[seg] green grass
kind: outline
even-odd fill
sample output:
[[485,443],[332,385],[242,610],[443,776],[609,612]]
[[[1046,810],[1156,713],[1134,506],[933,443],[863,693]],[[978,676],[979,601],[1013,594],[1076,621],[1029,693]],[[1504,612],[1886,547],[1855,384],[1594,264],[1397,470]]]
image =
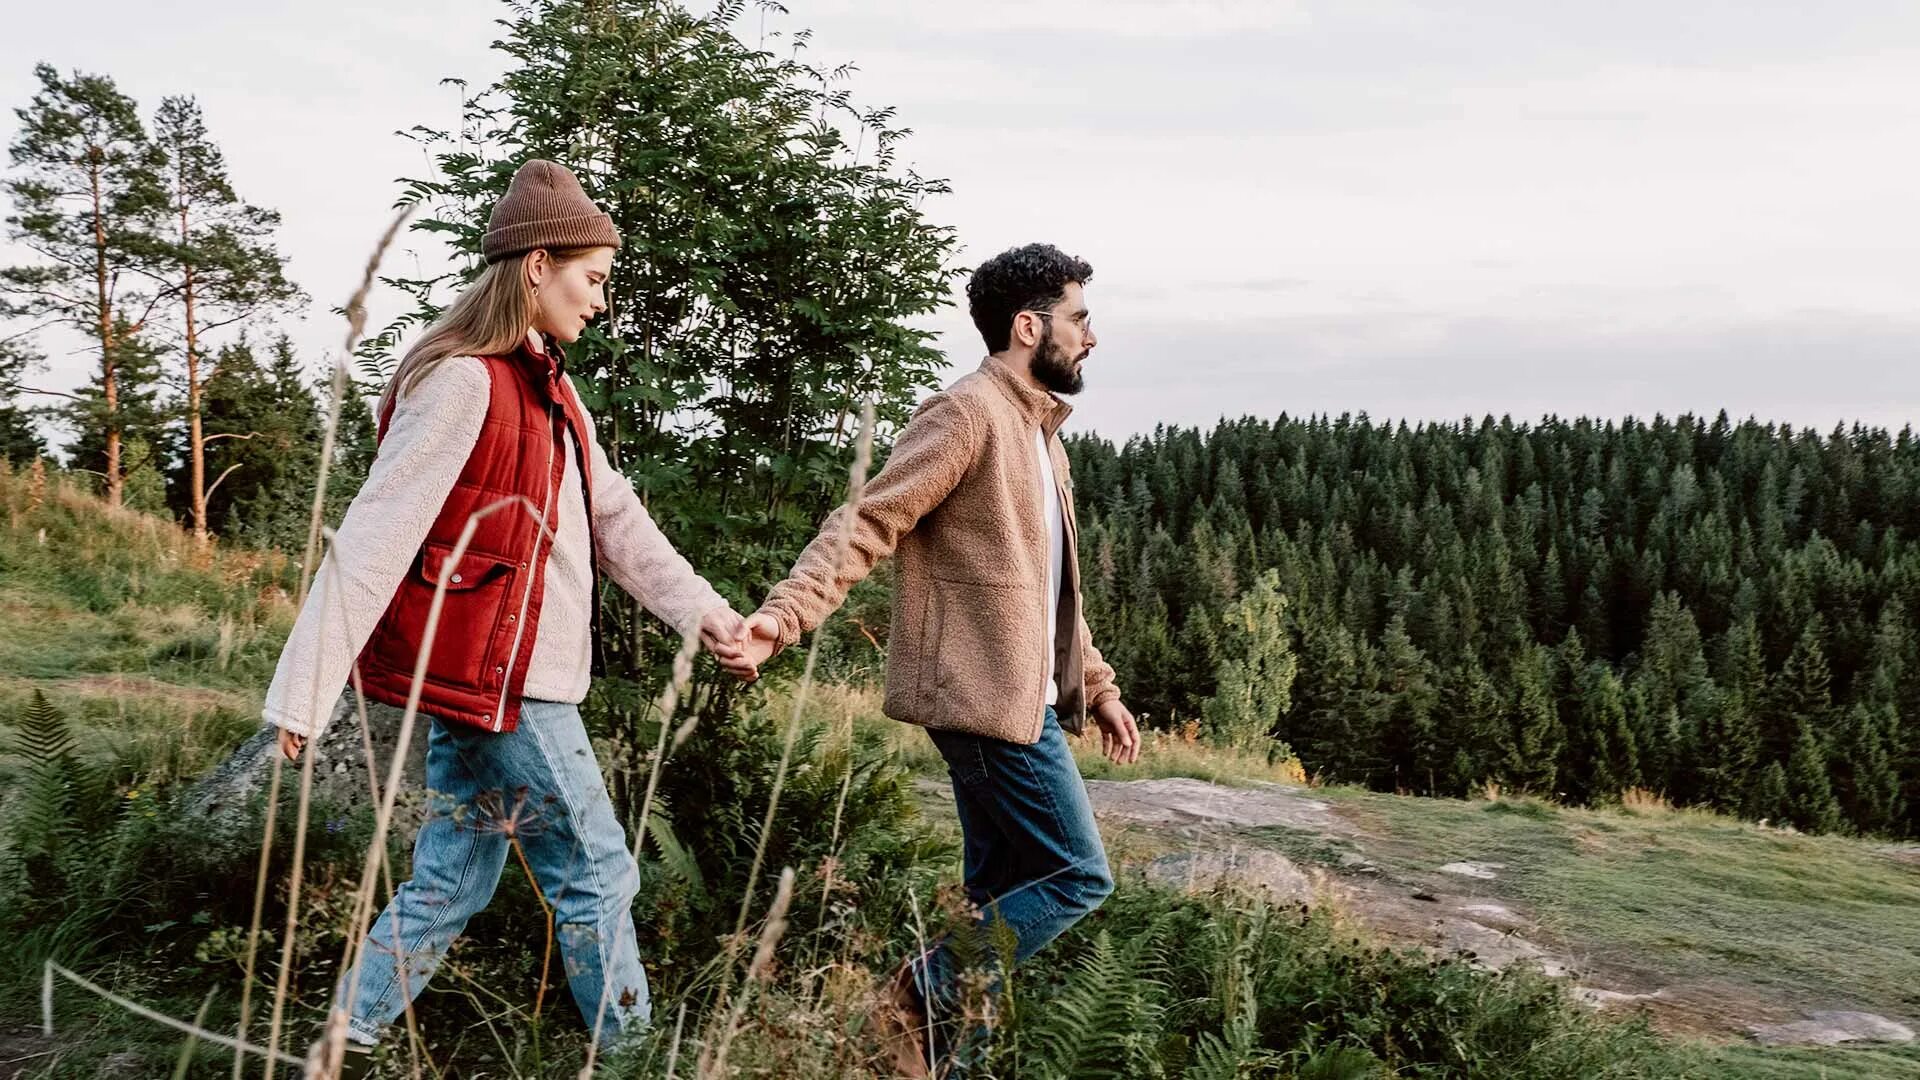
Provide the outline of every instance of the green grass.
[[[1103,755],[1097,729],[1090,722],[1084,732],[1067,740],[1083,776],[1098,780],[1131,780],[1188,777],[1225,785],[1242,787],[1262,783],[1304,783],[1304,775],[1296,759],[1287,757],[1271,760],[1260,754],[1221,749],[1179,734],[1152,730],[1143,732],[1143,752],[1138,763],[1117,766]],[[938,778],[945,776],[945,765],[937,750],[921,729],[886,718],[881,711],[882,693],[878,686],[819,685],[811,690],[805,717],[815,723],[850,725],[883,740],[899,760],[917,773]],[[791,701],[784,690],[772,696],[768,706],[783,719],[788,713]]]
[[203,553],[173,524],[130,512],[113,512],[56,479],[36,503],[21,476],[0,477],[0,778],[9,768],[10,722],[37,688],[68,718],[84,753],[120,762],[128,772],[160,780],[196,774],[218,760],[258,722],[258,707],[294,612],[289,598],[298,573],[284,555],[218,547]]
[[1738,1045],[1715,1048],[1710,1051],[1700,1076],[1714,1080],[1891,1080],[1920,1077],[1920,1048],[1862,1048],[1804,1049],[1764,1048]]
[[1874,842],[1790,834],[1705,813],[1562,809],[1529,802],[1417,799],[1326,789],[1346,817],[1379,840],[1363,841],[1366,857],[1403,875],[1417,875],[1454,860],[1505,863],[1494,882],[1433,875],[1450,890],[1519,900],[1550,934],[1587,947],[1586,955],[1598,963],[1650,968],[1677,981],[1732,977],[1789,1007],[1866,1009],[1909,1020],[1919,1012],[1920,873],[1887,857]]

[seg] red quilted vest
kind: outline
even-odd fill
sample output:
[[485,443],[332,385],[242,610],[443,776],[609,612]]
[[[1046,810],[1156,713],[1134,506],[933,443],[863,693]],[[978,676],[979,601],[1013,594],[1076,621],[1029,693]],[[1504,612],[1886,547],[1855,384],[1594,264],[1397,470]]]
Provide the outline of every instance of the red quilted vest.
[[[551,350],[544,355],[524,346],[508,357],[482,357],[492,381],[488,413],[474,447],[421,548],[358,659],[362,691],[369,699],[403,707],[407,703],[436,586],[446,572],[445,598],[420,689],[419,711],[446,721],[497,732],[514,731],[540,616],[547,559],[559,521],[558,505],[564,472],[562,430],[571,430],[590,523],[592,516],[586,421]],[[447,566],[469,517],[495,507],[480,519],[457,565]],[[379,417],[378,436],[383,439],[394,409],[391,402]],[[545,534],[538,525],[541,512],[547,523]]]

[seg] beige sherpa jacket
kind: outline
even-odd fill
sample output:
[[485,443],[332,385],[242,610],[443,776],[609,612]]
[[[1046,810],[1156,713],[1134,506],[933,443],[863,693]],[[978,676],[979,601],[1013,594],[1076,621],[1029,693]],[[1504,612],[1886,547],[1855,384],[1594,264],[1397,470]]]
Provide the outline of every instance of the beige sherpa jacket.
[[[850,524],[846,505],[833,512],[786,579],[774,587],[760,611],[775,618],[783,647],[819,625],[881,558],[898,555],[883,709],[891,717],[931,728],[971,732],[1025,745],[1040,738],[1046,694],[1045,649],[1053,648],[1060,691],[1056,708],[1063,727],[1079,733],[1088,711],[1119,695],[1111,670],[1094,647],[1082,610],[1076,551],[1077,530],[1067,456],[1056,432],[1072,408],[990,356],[980,368],[924,402],[898,437],[883,469],[870,480]],[[1035,428],[1045,433],[1065,523],[1057,642],[1045,642],[1049,537],[1041,501],[1036,493]],[[844,566],[833,566],[843,530],[852,536]]]

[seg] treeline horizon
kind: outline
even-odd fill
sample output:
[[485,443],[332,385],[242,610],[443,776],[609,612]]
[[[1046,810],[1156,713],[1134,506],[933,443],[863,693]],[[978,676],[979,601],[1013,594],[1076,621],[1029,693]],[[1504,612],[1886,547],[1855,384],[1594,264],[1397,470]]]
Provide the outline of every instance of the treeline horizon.
[[1273,734],[1325,778],[1426,794],[1463,795],[1488,783],[1577,803],[1608,802],[1630,788],[1809,830],[1912,834],[1920,773],[1920,667],[1913,628],[1920,597],[1920,437],[1862,424],[1821,432],[1727,417],[1485,420],[1426,424],[1376,423],[1363,416],[1224,420],[1209,431],[1171,426],[1118,443],[1093,435],[1070,437],[1090,621],[1132,704],[1158,725],[1200,720],[1243,636],[1222,623],[1266,573],[1285,602],[1294,677]]

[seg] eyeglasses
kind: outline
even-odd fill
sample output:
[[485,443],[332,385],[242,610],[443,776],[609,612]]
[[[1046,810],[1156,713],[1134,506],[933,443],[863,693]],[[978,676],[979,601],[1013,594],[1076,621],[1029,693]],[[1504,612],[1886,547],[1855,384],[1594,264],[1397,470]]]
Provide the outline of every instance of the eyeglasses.
[[[1083,317],[1077,316],[1068,316],[1070,322],[1071,320],[1082,332],[1090,332],[1092,328],[1092,318],[1090,312]],[[1021,309],[1025,312],[1047,319],[1055,317],[1056,313],[1037,309]]]

